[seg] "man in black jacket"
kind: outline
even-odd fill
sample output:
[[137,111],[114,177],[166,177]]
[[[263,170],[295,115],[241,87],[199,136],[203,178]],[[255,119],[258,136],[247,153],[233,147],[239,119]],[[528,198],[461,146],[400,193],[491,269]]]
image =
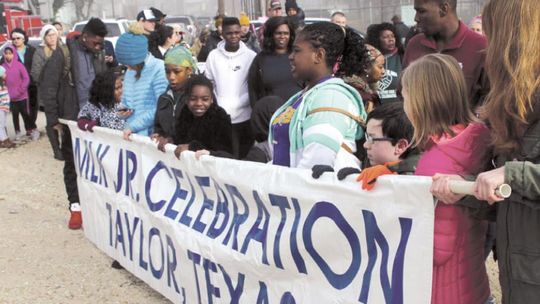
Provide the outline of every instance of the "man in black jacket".
[[75,168],[70,129],[59,122],[60,118],[71,120],[76,120],[80,109],[88,100],[89,89],[95,76],[107,69],[103,48],[103,42],[107,32],[106,25],[99,19],[92,17],[83,29],[81,35],[67,40],[67,46],[60,47],[55,50],[43,68],[44,77],[40,84],[41,90],[40,95],[43,102],[47,119],[47,124],[55,129],[61,134],[62,142],[62,154],[65,160],[64,169],[64,181],[69,202],[71,215],[68,227],[72,229],[80,229],[82,225],[82,219],[77,184],[77,176]]

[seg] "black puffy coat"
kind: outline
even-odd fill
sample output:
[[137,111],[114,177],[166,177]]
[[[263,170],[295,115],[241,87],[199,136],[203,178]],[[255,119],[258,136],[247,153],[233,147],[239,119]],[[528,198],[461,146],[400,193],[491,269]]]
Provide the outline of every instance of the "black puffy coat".
[[191,151],[205,149],[210,151],[211,155],[227,157],[232,157],[232,126],[230,116],[226,113],[224,109],[213,103],[205,114],[201,117],[195,117],[191,112],[187,106],[183,107],[177,120],[176,125],[176,133],[174,139],[174,144],[178,145],[183,144],[188,144]]

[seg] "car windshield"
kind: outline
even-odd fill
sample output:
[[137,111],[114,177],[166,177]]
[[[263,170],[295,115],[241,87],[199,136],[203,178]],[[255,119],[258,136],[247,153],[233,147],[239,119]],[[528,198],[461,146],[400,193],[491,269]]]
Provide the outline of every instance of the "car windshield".
[[184,17],[169,17],[165,19],[165,23],[167,24],[176,23],[181,23],[185,24],[190,25],[191,23],[189,19],[190,18]]
[[[108,32],[106,36],[107,37],[117,37],[121,35],[121,33],[119,25],[116,23],[106,23],[107,31]],[[82,32],[83,29],[86,24],[79,24],[75,26],[74,31]]]

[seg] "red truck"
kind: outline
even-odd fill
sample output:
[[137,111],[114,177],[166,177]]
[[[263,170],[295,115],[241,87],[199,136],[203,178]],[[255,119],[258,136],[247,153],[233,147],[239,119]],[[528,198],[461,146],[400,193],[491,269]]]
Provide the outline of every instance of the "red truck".
[[10,39],[9,34],[14,28],[21,28],[26,31],[27,35],[30,37],[39,37],[39,32],[44,25],[40,16],[32,15],[31,12],[22,8],[24,0],[0,0],[0,44]]

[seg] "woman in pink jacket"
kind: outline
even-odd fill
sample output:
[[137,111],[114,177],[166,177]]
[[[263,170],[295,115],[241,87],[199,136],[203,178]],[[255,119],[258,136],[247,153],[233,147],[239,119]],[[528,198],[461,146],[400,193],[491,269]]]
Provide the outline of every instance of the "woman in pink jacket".
[[[11,110],[13,118],[13,122],[17,140],[22,137],[22,133],[20,132],[19,119],[19,113],[23,117],[24,125],[26,127],[32,124],[30,120],[30,108],[28,100],[28,87],[30,82],[30,78],[24,65],[19,61],[17,52],[14,46],[10,45],[4,49],[3,56],[3,61],[2,65],[6,71],[6,84],[11,101]],[[33,130],[25,130],[30,134]]]
[[[474,175],[483,171],[487,162],[490,139],[490,133],[486,126],[477,120],[470,110],[465,79],[457,61],[448,55],[435,54],[424,57],[416,61],[405,70],[402,77],[404,104],[405,111],[414,126],[414,136],[413,141],[423,152],[416,169],[415,175],[432,176],[438,173],[465,175]],[[488,222],[473,218],[467,211],[467,208],[458,204],[449,204],[439,201],[435,209],[433,277],[432,290],[432,304],[459,304],[485,303],[490,294],[489,284],[484,261],[484,241]]]

